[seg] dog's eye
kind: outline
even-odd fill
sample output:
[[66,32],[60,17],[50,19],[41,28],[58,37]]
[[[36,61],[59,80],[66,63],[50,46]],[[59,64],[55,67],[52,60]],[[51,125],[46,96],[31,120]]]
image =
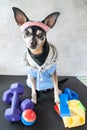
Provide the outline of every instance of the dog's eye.
[[28,31],[26,31],[23,35],[24,38],[30,37],[32,34]]
[[37,37],[42,38],[43,37],[43,33],[39,33],[37,36]]
[[32,34],[32,32],[31,34],[28,30],[25,34],[27,36],[31,36]]

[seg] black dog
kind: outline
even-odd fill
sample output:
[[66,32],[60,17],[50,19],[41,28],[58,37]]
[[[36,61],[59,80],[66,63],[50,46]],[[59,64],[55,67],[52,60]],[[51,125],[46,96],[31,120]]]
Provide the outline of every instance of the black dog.
[[54,46],[47,41],[47,39],[46,35],[47,31],[55,25],[57,19],[60,14],[59,12],[56,12],[49,15],[42,21],[41,22],[37,22],[29,20],[29,19],[25,14],[24,12],[19,9],[15,7],[13,7],[14,16],[17,23],[20,27],[22,31],[22,36],[25,42],[27,49],[27,51],[25,55],[25,59],[26,65],[28,69],[28,73],[27,84],[32,90],[32,101],[35,103],[37,103],[37,97],[36,90],[41,91],[39,90],[44,90],[55,87],[54,88],[54,102],[57,103],[58,103],[58,96],[61,92],[58,87],[58,77],[56,73],[56,66],[57,56],[57,52]]

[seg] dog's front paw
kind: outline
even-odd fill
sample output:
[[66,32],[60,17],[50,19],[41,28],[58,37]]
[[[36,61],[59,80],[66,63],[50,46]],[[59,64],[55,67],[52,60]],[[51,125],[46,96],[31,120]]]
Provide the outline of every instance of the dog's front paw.
[[57,92],[54,96],[54,103],[58,104],[60,102],[59,95],[63,92],[60,90],[58,90],[58,94]]
[[58,104],[59,102],[59,97],[57,95],[57,98],[54,98],[54,103]]
[[36,95],[35,93],[32,97],[31,101],[36,104],[37,104],[37,100]]
[[59,96],[62,92],[59,88],[58,93]]

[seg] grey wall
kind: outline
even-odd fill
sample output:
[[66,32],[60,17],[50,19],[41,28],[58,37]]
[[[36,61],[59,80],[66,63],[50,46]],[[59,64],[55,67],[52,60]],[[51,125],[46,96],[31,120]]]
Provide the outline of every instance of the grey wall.
[[57,48],[59,53],[58,68],[59,75],[66,75],[87,76],[87,0],[0,0],[0,74],[6,74],[21,75],[26,74],[26,72],[23,65],[23,55],[26,50],[24,43],[21,37],[21,32],[14,20],[13,13],[11,7],[15,6],[23,10],[28,15],[30,19],[38,20],[42,20],[43,19],[49,14],[56,11],[62,12],[54,28],[49,32],[48,33],[48,41],[52,42]]

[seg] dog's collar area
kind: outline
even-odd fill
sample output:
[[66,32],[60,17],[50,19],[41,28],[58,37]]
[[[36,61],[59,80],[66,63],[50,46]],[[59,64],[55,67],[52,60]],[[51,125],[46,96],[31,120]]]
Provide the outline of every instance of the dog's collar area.
[[[45,44],[43,46],[43,50],[42,54],[37,55],[33,55],[30,51],[28,48],[28,51],[33,60],[40,66],[44,64],[49,52],[49,50],[50,48],[48,43],[46,41]],[[42,59],[42,57],[43,57],[43,58]]]
[[35,61],[30,55],[28,51],[27,52],[25,55],[25,58],[23,59],[25,59],[29,62],[29,66],[28,67],[32,69],[39,70],[39,72],[41,72],[48,69],[54,65],[55,63],[56,65],[57,57],[57,52],[55,47],[50,44],[49,45],[50,49],[49,47],[49,52],[47,57],[44,63],[44,64],[41,65],[41,66],[36,63]]
[[23,32],[25,28],[26,30],[27,27],[36,26],[37,26],[41,28],[47,32],[48,32],[50,28],[45,24],[41,22],[36,22],[30,21],[32,22],[26,22],[22,25],[20,27]]

